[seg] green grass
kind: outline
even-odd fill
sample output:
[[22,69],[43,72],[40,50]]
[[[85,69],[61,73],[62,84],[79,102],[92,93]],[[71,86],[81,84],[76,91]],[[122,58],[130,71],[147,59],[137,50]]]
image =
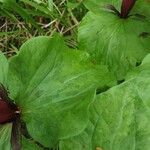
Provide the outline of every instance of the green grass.
[[70,47],[77,47],[77,28],[82,18],[85,14],[87,11],[85,7],[83,6],[82,1],[76,0],[69,1],[69,2],[65,0],[56,0],[51,3],[50,4],[51,0],[19,0],[19,2],[17,2],[13,0],[5,0],[5,3],[1,0],[0,1],[0,50],[10,57],[12,55],[16,53],[21,45],[28,39],[35,36],[44,35],[50,36],[54,34],[56,32],[58,32],[63,35],[65,40]]

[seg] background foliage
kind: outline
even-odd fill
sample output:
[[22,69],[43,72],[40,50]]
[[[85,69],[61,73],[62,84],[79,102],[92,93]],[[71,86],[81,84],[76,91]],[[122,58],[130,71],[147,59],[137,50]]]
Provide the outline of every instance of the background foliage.
[[34,36],[43,35],[48,35],[48,36],[52,35],[56,31],[63,35],[64,35],[65,39],[67,43],[70,47],[77,47],[77,27],[82,18],[85,14],[87,11],[81,0],[70,0],[72,1],[64,0],[24,0],[0,0],[0,49],[7,54],[10,55],[17,53],[19,47],[28,39]]

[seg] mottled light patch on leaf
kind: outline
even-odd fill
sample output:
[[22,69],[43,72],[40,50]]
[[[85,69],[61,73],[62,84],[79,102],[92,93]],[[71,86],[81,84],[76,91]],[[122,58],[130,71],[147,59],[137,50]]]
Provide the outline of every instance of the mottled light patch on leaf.
[[103,150],[99,147],[96,147],[96,150]]

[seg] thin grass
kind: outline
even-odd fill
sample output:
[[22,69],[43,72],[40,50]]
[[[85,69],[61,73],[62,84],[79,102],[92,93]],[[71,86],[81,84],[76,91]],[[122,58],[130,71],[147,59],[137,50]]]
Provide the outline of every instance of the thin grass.
[[[74,3],[70,3],[75,5],[75,7],[70,7],[70,6],[67,0],[55,0],[50,8],[49,7],[46,1],[44,1],[40,4],[36,2],[33,0],[32,1],[28,0],[20,0],[19,3],[14,4],[19,6],[16,8],[6,7],[0,5],[0,12],[2,12],[0,18],[0,50],[4,52],[6,55],[10,56],[16,53],[21,45],[27,40],[34,36],[45,35],[50,36],[54,34],[56,32],[58,32],[63,35],[65,40],[68,45],[69,46],[74,48],[77,47],[77,28],[80,22],[80,21],[86,12],[87,11],[86,9],[80,1],[79,2],[74,0]],[[16,12],[17,8],[20,8]]]

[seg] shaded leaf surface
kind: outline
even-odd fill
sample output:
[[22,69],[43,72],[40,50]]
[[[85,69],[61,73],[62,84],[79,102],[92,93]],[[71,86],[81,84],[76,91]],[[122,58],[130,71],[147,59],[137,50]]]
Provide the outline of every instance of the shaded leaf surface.
[[150,78],[145,71],[136,76],[136,78],[130,80],[118,86],[112,88],[108,91],[104,93],[99,95],[90,109],[90,120],[87,128],[78,136],[60,142],[60,150],[70,150],[68,149],[77,150],[75,149],[82,150],[92,150],[100,148],[103,150],[128,150],[126,149],[133,150],[149,150],[150,144],[150,121],[149,123],[150,117],[150,97],[149,93],[150,87]]

